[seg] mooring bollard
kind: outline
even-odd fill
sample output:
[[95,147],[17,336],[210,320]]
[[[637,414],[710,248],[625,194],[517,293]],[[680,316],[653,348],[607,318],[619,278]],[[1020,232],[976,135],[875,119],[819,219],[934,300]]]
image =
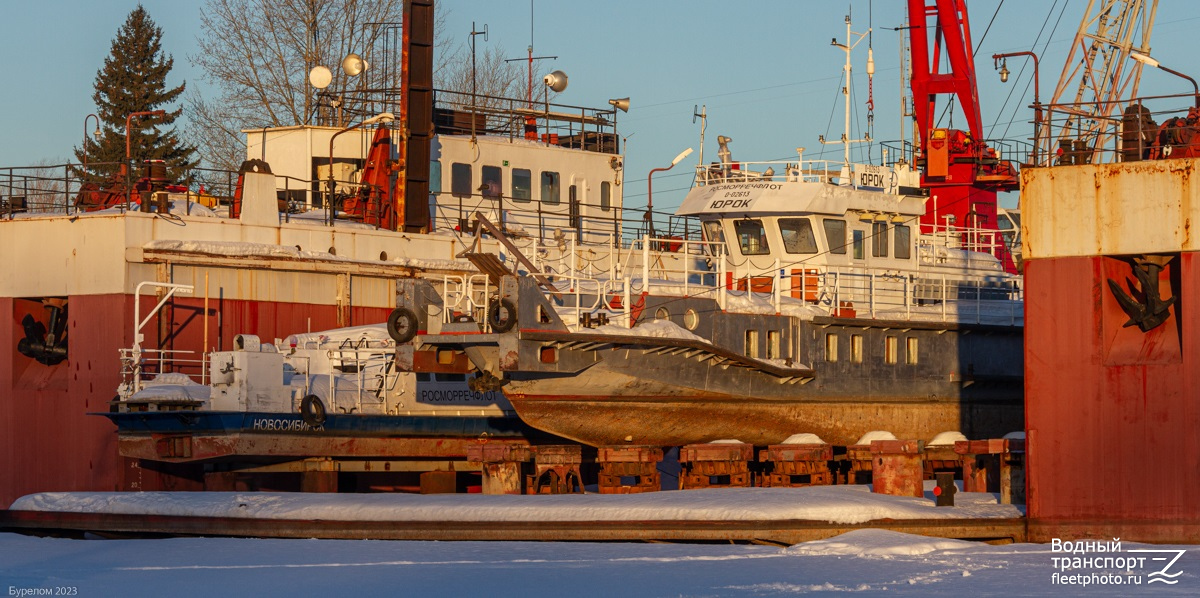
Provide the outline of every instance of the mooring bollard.
[[933,491],[936,501],[936,506],[955,506],[954,497],[957,491],[953,472],[940,472],[936,474],[936,485]]

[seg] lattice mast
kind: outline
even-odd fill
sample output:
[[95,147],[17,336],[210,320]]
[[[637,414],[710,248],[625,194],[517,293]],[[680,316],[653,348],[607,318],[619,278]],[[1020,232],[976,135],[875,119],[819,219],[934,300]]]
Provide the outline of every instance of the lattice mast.
[[1067,151],[1090,151],[1094,158],[1104,148],[1115,129],[1110,123],[1119,118],[1125,102],[1136,97],[1143,64],[1129,58],[1132,52],[1149,55],[1151,34],[1158,0],[1090,0],[1071,47],[1051,101],[1052,114],[1067,114],[1065,122],[1054,123],[1057,134],[1039,135],[1040,155],[1051,156],[1060,147]]

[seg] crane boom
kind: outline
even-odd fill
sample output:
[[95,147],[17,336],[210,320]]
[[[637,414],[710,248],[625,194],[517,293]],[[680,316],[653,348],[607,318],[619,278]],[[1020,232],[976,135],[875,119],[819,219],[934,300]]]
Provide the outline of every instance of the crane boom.
[[1069,52],[1050,104],[1054,113],[1067,115],[1065,122],[1054,123],[1058,136],[1040,135],[1041,141],[1051,147],[1039,148],[1039,155],[1053,156],[1058,148],[1074,162],[1092,162],[1094,154],[1105,147],[1112,129],[1112,119],[1116,118],[1126,99],[1137,97],[1142,64],[1129,58],[1133,51],[1149,56],[1149,44],[1158,0],[1150,0],[1148,9],[1146,0],[1090,0]]
[[[998,230],[997,191],[1017,189],[1016,170],[984,142],[966,0],[935,0],[931,5],[925,0],[908,0],[911,42],[914,123],[920,145],[916,163],[922,174],[922,186],[930,191],[921,231],[961,238],[962,247],[992,253],[999,258],[1007,271],[1016,273],[1016,265]],[[937,97],[951,94],[967,121],[967,131],[938,127],[936,121]],[[943,57],[950,71],[941,72]]]

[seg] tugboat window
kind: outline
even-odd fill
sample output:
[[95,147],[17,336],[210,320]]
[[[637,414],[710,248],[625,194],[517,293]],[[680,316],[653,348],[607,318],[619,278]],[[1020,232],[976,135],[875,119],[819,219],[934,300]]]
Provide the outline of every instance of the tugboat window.
[[823,226],[830,253],[843,255],[847,253],[846,242],[846,221],[838,219],[823,219]]
[[492,166],[483,166],[481,171],[482,177],[481,193],[484,198],[497,198],[501,196],[502,188],[502,175],[500,167]]
[[469,197],[473,194],[471,164],[453,163],[452,168],[451,193],[455,197]]
[[705,221],[703,224],[704,237],[707,242],[724,244],[725,240],[720,221]]
[[770,253],[765,229],[761,220],[741,220],[735,221],[735,228],[739,241],[742,255],[765,255]]
[[611,208],[611,183],[606,181],[601,183],[600,188],[600,207],[602,211],[609,211]]
[[872,252],[873,257],[888,257],[888,222],[874,222],[872,225],[872,233],[873,237]]
[[906,363],[909,365],[914,365],[918,363],[918,337],[906,337]]
[[441,165],[440,161],[434,160],[430,162],[430,177],[429,181],[430,185],[430,193],[440,193],[442,190],[442,184]]
[[863,359],[863,335],[851,335],[851,361],[855,363],[862,363]]
[[885,339],[885,361],[889,364],[896,364],[898,361],[898,339],[894,336],[887,336]]
[[860,230],[853,230],[853,259],[860,260],[864,259],[864,231]]
[[781,331],[777,330],[767,330],[766,359],[780,359],[781,357],[780,351],[781,341]]
[[806,218],[786,218],[778,220],[785,251],[791,254],[814,254],[818,252],[817,244],[811,221]]
[[747,357],[756,358],[758,357],[758,340],[759,336],[757,330],[745,330],[745,340],[744,353]]
[[560,176],[558,172],[541,172],[541,202],[548,204],[559,204],[561,200],[560,193]]
[[827,333],[825,339],[826,357],[826,361],[831,362],[836,362],[838,359],[838,338],[836,334],[831,333]]
[[897,225],[894,227],[895,233],[895,249],[894,254],[895,258],[907,260],[911,258],[911,244],[910,227],[906,225]]
[[512,200],[526,203],[532,199],[531,188],[531,171],[528,169],[513,169],[512,174]]

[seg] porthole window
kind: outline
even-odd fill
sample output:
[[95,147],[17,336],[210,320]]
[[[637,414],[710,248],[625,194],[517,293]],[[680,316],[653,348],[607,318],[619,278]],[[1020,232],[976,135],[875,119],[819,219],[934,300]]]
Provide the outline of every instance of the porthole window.
[[669,310],[665,307],[658,307],[655,313],[655,320],[667,320],[670,318],[670,314]]
[[688,308],[684,315],[684,321],[685,327],[689,330],[694,330],[698,327],[699,319],[697,312],[693,309]]

